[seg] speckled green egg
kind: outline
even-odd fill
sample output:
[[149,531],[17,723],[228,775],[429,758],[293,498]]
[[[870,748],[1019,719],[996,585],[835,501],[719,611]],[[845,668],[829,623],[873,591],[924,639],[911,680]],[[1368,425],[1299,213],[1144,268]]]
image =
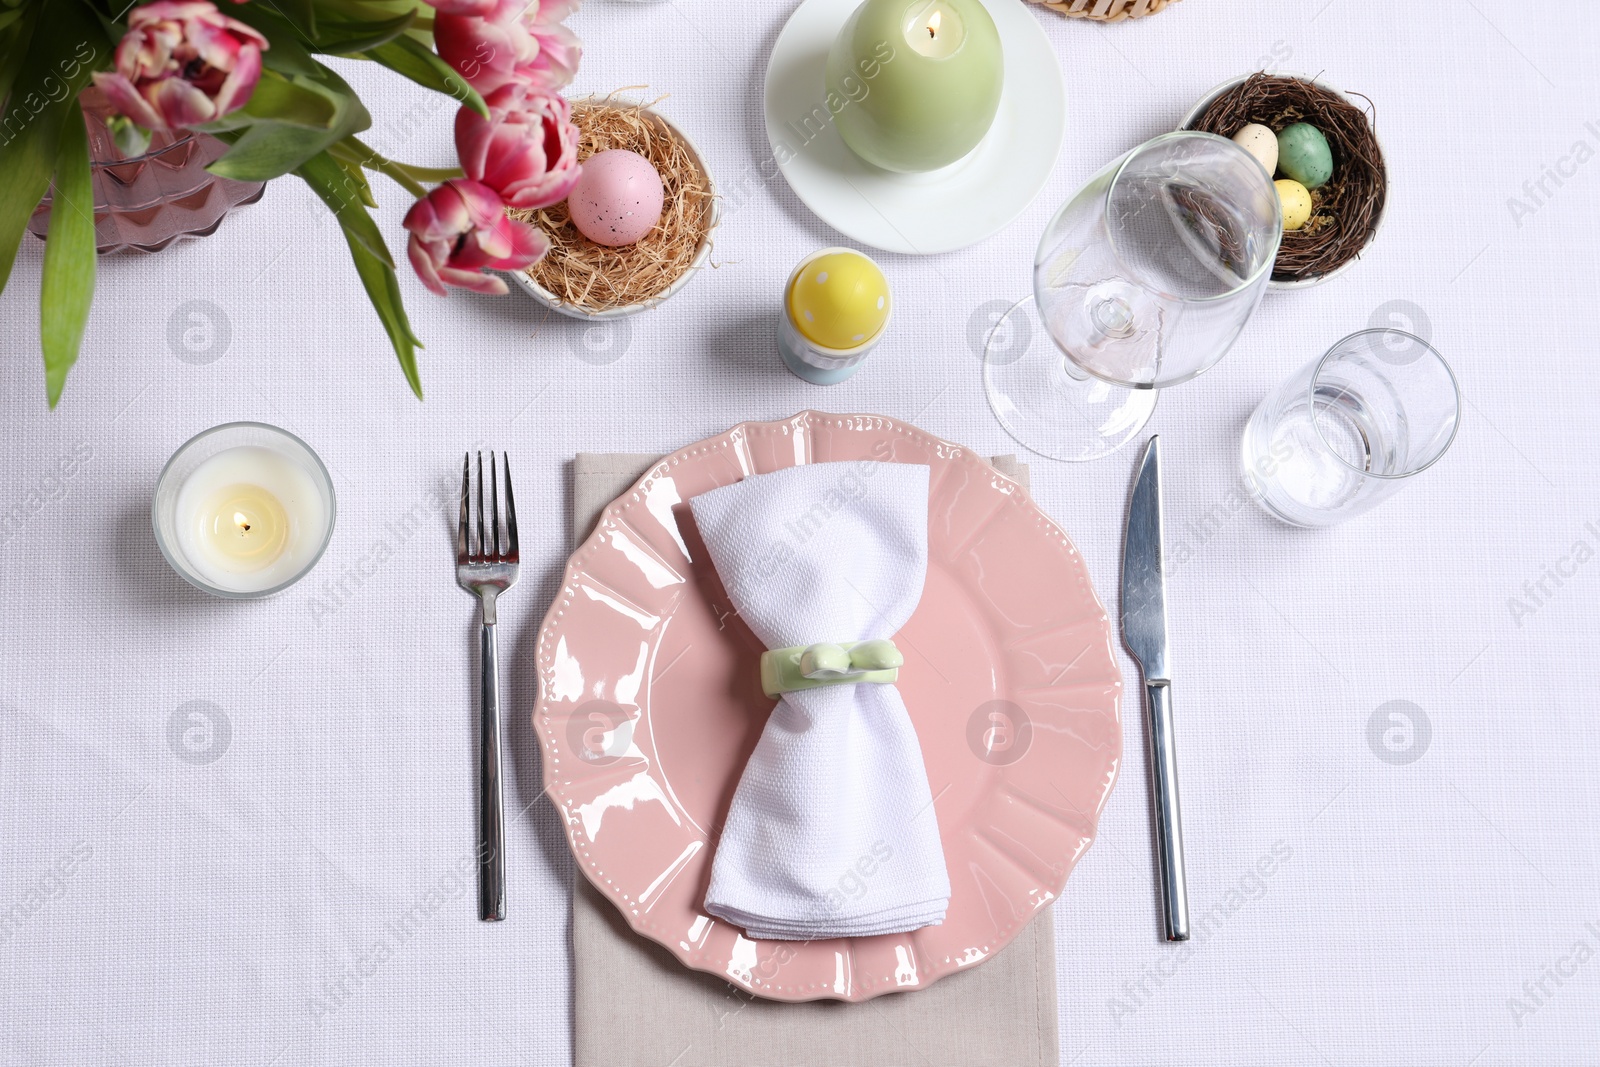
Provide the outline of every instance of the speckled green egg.
[[1312,125],[1303,122],[1290,125],[1278,133],[1278,167],[1281,173],[1309,189],[1317,189],[1332,177],[1333,161],[1331,149],[1324,134]]

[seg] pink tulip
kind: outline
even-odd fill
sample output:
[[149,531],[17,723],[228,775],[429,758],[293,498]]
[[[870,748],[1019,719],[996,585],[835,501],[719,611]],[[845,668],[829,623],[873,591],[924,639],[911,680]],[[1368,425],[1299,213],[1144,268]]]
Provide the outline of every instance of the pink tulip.
[[580,0],[517,0],[513,3],[496,0],[425,0],[438,11],[456,15],[493,16],[502,21],[512,17],[522,17],[525,21],[540,22],[548,24],[561,21],[580,7]]
[[256,29],[222,14],[210,0],[161,0],[134,8],[128,16],[128,28],[114,53],[115,70],[94,72],[94,83],[105,92],[114,110],[148,129],[187,127],[214,121],[246,104],[261,73],[261,53],[269,44]]
[[529,25],[529,31],[539,46],[532,60],[516,69],[517,75],[534,83],[555,90],[570,84],[575,77],[581,58],[582,47],[580,39],[562,24],[533,23]]
[[426,0],[430,5],[440,12],[456,15],[475,16],[481,17],[490,13],[494,8],[498,0]]
[[487,120],[466,106],[459,110],[454,128],[457,153],[467,177],[494,189],[510,207],[541,208],[564,200],[580,175],[577,160],[578,129],[570,121],[570,105],[565,99],[522,82],[512,82],[491,93],[486,101],[491,115]]
[[[559,3],[496,0],[492,9],[482,17],[439,10],[434,21],[434,38],[438,53],[478,91],[487,94],[513,81],[523,80],[552,91],[571,83],[581,55],[581,42],[572,32],[554,20],[577,6],[565,0]],[[470,0],[446,0],[453,4]]]
[[500,296],[509,291],[503,279],[482,273],[486,270],[520,270],[539,260],[549,249],[549,241],[536,227],[506,217],[502,200],[487,186],[467,178],[447,181],[413,204],[402,224],[411,233],[407,255],[426,288],[442,296],[448,285]]
[[578,10],[581,5],[581,0],[528,0],[526,6],[531,12],[531,21],[548,25],[560,22]]

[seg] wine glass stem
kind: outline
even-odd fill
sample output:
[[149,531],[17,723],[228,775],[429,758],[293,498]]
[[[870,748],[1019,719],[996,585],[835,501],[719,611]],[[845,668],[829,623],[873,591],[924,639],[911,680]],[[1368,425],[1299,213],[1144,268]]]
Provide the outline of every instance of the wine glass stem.
[[[1129,337],[1134,331],[1135,315],[1127,300],[1119,295],[1106,295],[1102,294],[1087,305],[1086,309],[1097,343],[1110,339]],[[1069,377],[1078,382],[1090,382],[1093,376],[1081,367],[1069,356],[1064,356],[1064,370]]]
[[1063,354],[1061,358],[1064,372],[1070,378],[1078,382],[1088,383],[1094,380],[1092,375],[1080,368],[1070,356]]

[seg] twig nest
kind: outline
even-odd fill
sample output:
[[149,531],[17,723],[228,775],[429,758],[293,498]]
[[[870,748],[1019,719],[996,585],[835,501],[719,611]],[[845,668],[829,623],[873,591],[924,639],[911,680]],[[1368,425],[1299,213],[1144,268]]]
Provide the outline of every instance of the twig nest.
[[[1386,202],[1388,183],[1385,162],[1371,122],[1371,100],[1365,111],[1337,92],[1304,78],[1256,73],[1216,95],[1185,127],[1239,140],[1259,140],[1259,133],[1245,133],[1254,124],[1276,133],[1278,171],[1308,194],[1310,203],[1302,222],[1300,194],[1291,188],[1284,198],[1286,228],[1271,276],[1273,282],[1306,284],[1331,274],[1357,259],[1378,230]],[[1288,227],[1292,208],[1298,227]],[[1278,182],[1281,197],[1285,192],[1283,181]]]
[[560,310],[570,309],[584,316],[647,306],[669,295],[708,252],[710,234],[716,222],[714,186],[697,152],[675,128],[646,106],[605,97],[574,101],[571,118],[580,131],[578,158],[587,170],[589,159],[617,151],[638,154],[654,171],[661,183],[661,208],[658,220],[633,242],[612,247],[586,237],[572,221],[572,198],[549,208],[510,212],[542,229],[552,242],[548,254],[525,271],[530,281],[556,299]]

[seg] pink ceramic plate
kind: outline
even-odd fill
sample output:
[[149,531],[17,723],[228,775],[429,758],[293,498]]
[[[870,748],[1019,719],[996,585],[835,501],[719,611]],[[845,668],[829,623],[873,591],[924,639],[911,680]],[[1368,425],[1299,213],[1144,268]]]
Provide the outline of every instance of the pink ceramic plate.
[[[805,412],[778,423],[748,423],[672,454],[605,510],[596,530],[573,555],[538,641],[540,700],[535,712],[547,788],[563,818],[579,867],[641,933],[664,945],[690,967],[714,973],[756,995],[779,1000],[860,999],[921,987],[992,956],[1059,894],[1072,867],[1089,845],[1121,761],[1120,672],[1113,656],[1109,623],[1074,545],[1019,487],[970,452],[891,418]],[[882,459],[931,466],[929,560],[922,602],[896,640],[908,658],[898,684],[921,741],[953,891],[945,923],[910,933],[813,942],[754,941],[701,910],[721,820],[774,701],[763,696],[757,670],[762,646],[732,612],[690,517],[689,498],[746,476],[799,464],[853,459]],[[840,893],[870,892],[873,861],[866,857],[857,871],[841,872]]]

